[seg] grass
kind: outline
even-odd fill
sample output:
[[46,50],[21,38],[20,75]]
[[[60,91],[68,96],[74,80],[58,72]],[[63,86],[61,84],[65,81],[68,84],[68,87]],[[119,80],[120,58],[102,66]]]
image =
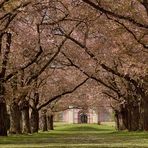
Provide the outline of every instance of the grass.
[[31,135],[12,135],[8,137],[0,137],[0,147],[5,148],[9,147],[10,148],[33,148],[37,147],[44,148],[48,147],[51,148],[88,148],[109,147],[124,147],[129,148],[144,147],[148,147],[148,133],[146,132],[128,132],[126,131],[122,132],[118,132],[115,130],[113,125],[111,126],[107,124],[102,125],[88,124],[83,124],[79,125],[77,124],[71,125],[63,124],[56,124],[55,130],[43,133],[43,132],[38,133]]

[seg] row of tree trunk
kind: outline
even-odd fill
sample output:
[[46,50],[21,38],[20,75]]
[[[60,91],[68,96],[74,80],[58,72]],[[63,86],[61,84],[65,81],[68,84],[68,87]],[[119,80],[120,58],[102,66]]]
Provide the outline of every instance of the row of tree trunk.
[[46,111],[43,111],[41,115],[41,118],[39,118],[39,111],[34,109],[33,108],[30,115],[29,110],[29,102],[26,100],[25,100],[21,103],[20,107],[17,103],[13,102],[10,107],[10,127],[9,132],[13,134],[19,134],[23,133],[27,134],[28,133],[34,133],[39,131],[39,119],[41,119],[42,125],[42,130],[45,131],[49,130],[53,130],[53,115],[51,114],[49,115],[48,116]]
[[120,106],[118,110],[114,110],[115,112],[115,116],[116,126],[118,130],[123,130],[127,129],[129,131],[138,131],[136,130],[148,131],[148,98],[143,98],[138,102],[135,101],[135,100],[131,102],[127,102],[122,104],[120,104]]

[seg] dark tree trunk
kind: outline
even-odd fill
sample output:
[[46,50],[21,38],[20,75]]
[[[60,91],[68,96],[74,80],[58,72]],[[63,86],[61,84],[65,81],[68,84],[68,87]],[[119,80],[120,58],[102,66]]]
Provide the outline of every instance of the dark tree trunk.
[[125,130],[126,128],[123,121],[124,120],[121,113],[119,115],[119,130]]
[[136,121],[134,123],[134,130],[139,130],[139,123],[140,117],[139,106],[136,107],[135,105],[134,110],[134,120],[132,121]]
[[126,106],[125,104],[121,106],[121,113],[120,111],[122,120],[124,128],[124,129],[128,129],[128,125],[129,127],[128,122],[129,122],[128,117],[128,113],[127,104]]
[[29,116],[29,109],[26,109],[22,110],[22,127],[23,133],[31,133],[30,125]]
[[140,117],[139,126],[139,130],[143,131],[144,129],[144,107],[143,102],[144,101],[140,100]]
[[6,103],[4,97],[4,92],[5,90],[4,85],[2,81],[0,81],[0,136],[7,136],[7,112]]
[[46,111],[43,111],[42,114],[42,130],[44,131],[48,131],[47,122],[47,120]]
[[7,122],[6,120],[7,126],[7,131],[11,130],[10,129],[10,114],[7,114]]
[[123,105],[125,104],[121,104],[120,106],[120,110],[118,112],[118,120],[119,124],[118,122],[119,130],[123,130],[127,129],[127,121],[128,123],[127,118],[128,120],[127,115],[127,110],[125,106]]
[[32,133],[38,132],[39,128],[39,113],[37,109],[32,109],[31,116],[31,129]]
[[124,119],[121,111],[116,111],[115,115],[115,119],[117,130],[125,130],[126,128],[124,124]]
[[[31,117],[31,130],[34,134],[34,132],[38,132],[39,128],[39,109],[38,111],[37,106],[39,103],[39,94],[40,93],[36,92],[34,94],[33,104],[31,108],[32,108]],[[36,84],[37,86],[37,81]]]
[[139,130],[139,117],[140,119],[139,109],[138,105],[135,106],[131,105],[129,109],[129,115],[130,113],[128,121],[129,120],[130,121],[129,125],[130,125],[128,129],[130,131],[134,131]]
[[[8,56],[10,52],[11,38],[11,33],[2,33],[0,36],[0,51],[2,54],[1,68],[0,75],[0,136],[7,136],[7,130],[8,126],[7,121],[8,123],[8,117],[5,99],[5,84],[4,80],[6,72],[6,69],[8,62],[9,57]],[[5,47],[3,49],[3,53],[2,50],[2,39],[4,34],[6,34]]]
[[53,118],[54,118],[53,114],[52,114],[48,116],[48,129],[50,130],[54,130],[53,122]]
[[11,121],[10,128],[10,133],[16,134],[20,134],[21,132],[21,112],[19,108],[19,105],[15,102],[13,102],[10,106],[10,123]]
[[2,102],[0,102],[0,136],[7,136],[7,116],[6,103]]
[[115,114],[115,121],[117,130],[121,129],[120,128],[119,121],[119,111],[118,110],[114,110]]
[[142,119],[141,123],[142,121],[142,126],[143,130],[148,131],[148,96],[144,96],[146,97],[142,98],[141,111],[142,117],[141,121]]
[[131,108],[129,104],[127,108],[128,112],[128,125],[127,123],[128,126],[127,127],[128,131],[133,131],[131,130],[132,126],[131,128],[132,124],[131,123],[132,121]]
[[23,100],[21,104],[22,116],[22,129],[23,133],[31,133],[30,123],[29,114],[29,102],[27,100]]

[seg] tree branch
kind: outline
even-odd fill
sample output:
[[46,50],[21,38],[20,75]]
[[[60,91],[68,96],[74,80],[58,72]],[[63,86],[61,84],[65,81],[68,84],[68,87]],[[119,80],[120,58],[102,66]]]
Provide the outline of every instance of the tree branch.
[[62,97],[62,96],[66,96],[65,95],[73,93],[75,91],[81,86],[87,82],[89,78],[86,78],[85,80],[72,89],[72,90],[64,92],[58,95],[53,97],[53,98],[50,99],[39,107],[38,106],[38,110],[39,110],[46,106],[50,103]]
[[9,57],[8,57],[10,52],[11,40],[12,36],[11,33],[5,33],[6,35],[6,45],[5,49],[2,50],[4,50],[3,55],[2,65],[2,69],[0,73],[0,77],[3,78],[4,78],[6,73],[6,69],[8,62]]
[[118,14],[114,12],[108,10],[104,8],[99,5],[97,5],[93,2],[89,0],[81,0],[85,3],[86,3],[95,9],[101,11],[102,13],[107,14],[116,18],[123,20],[125,20],[139,27],[145,28],[148,29],[148,25],[147,24],[143,24],[135,20],[129,16],[126,16]]

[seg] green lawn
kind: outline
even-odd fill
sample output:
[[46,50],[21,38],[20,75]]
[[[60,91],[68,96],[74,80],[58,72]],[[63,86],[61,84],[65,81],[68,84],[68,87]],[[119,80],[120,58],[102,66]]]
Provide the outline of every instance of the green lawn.
[[113,126],[107,125],[96,125],[92,124],[92,125],[87,124],[76,125],[78,124],[73,125],[61,124],[56,125],[56,126],[54,131],[30,135],[15,135],[7,137],[0,137],[0,147],[4,148],[7,147],[11,148],[15,147],[20,148],[40,147],[59,148],[78,148],[76,147],[83,148],[87,148],[108,147],[127,147],[127,148],[131,147],[135,148],[136,147],[148,147],[148,133],[144,132],[119,132],[115,131]]

